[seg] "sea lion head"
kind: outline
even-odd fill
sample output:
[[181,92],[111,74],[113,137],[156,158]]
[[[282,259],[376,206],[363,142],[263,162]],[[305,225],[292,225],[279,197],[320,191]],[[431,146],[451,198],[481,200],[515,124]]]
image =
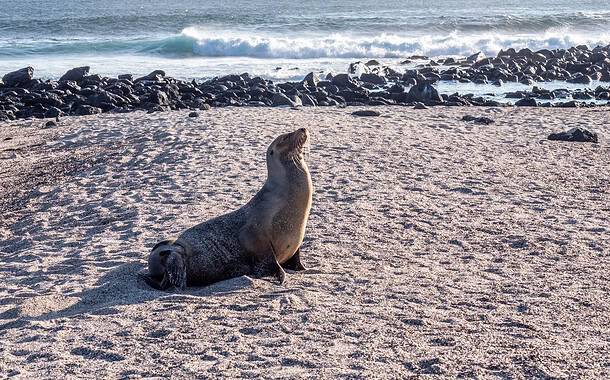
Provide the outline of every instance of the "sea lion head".
[[269,173],[282,172],[286,168],[296,168],[302,170],[306,170],[306,166],[304,158],[304,152],[305,146],[309,138],[309,131],[305,128],[301,128],[293,132],[280,135],[269,145],[266,155],[268,171]]

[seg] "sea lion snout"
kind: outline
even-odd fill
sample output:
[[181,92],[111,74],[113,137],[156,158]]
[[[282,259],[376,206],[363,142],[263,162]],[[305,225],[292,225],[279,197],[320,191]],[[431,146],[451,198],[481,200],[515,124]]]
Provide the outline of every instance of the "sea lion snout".
[[309,130],[306,128],[301,128],[297,130],[294,133],[299,135],[299,138],[304,138],[305,140],[306,141],[309,137]]
[[268,160],[275,160],[286,161],[286,162],[297,159],[302,159],[303,152],[306,144],[309,138],[309,132],[307,128],[300,128],[295,131],[283,134],[277,137],[269,146],[267,150],[267,154]]
[[304,128],[300,128],[292,133],[291,136],[292,144],[292,150],[299,151],[301,151],[309,138],[309,133],[308,129]]

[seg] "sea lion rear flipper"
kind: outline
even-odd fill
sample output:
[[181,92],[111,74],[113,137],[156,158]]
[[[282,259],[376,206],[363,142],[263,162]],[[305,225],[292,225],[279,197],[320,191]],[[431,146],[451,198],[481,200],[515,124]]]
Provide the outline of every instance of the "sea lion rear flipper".
[[162,287],[160,282],[152,277],[148,274],[142,273],[138,273],[138,276],[143,280],[151,287],[158,290],[164,290]]
[[183,256],[176,252],[171,252],[168,257],[166,263],[166,269],[164,277],[161,283],[161,287],[165,290],[173,286],[178,289],[183,290],[186,286],[186,267]]
[[283,263],[282,266],[283,268],[295,271],[302,271],[306,270],[300,259],[300,247],[293,255],[290,259]]

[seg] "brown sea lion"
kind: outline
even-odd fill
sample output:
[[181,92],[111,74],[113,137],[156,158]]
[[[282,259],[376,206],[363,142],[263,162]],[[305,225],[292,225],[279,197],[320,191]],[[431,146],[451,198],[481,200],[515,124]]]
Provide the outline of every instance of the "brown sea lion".
[[252,275],[256,277],[275,275],[281,284],[285,279],[284,268],[299,271],[305,269],[301,262],[300,251],[312,202],[313,185],[304,156],[304,148],[310,134],[304,127],[293,132],[278,136],[269,146],[266,153],[268,177],[263,186],[251,200],[239,209],[207,221],[186,230],[175,240],[167,240],[157,244],[153,249],[148,259],[149,273],[143,276],[147,283],[155,288],[164,290],[173,287],[181,289],[187,286],[204,285],[242,275]]

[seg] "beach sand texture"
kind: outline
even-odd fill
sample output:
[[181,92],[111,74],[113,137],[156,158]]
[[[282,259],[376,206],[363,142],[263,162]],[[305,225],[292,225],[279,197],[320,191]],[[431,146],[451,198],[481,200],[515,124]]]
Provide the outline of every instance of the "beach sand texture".
[[[423,375],[441,378],[601,378],[610,376],[610,142],[610,109],[456,108],[438,107],[426,110],[378,107],[382,117],[352,117],[350,107],[313,109],[225,108],[202,112],[200,118],[187,118],[188,112],[113,114],[61,119],[59,127],[44,129],[40,120],[5,123],[0,130],[0,377],[33,378],[135,378],[155,376],[188,378],[405,378]],[[266,177],[264,150],[276,135],[302,127],[311,129],[309,164],[315,188],[312,211],[302,249],[307,272],[289,273],[284,287],[266,280],[243,277],[180,293],[161,292],[148,288],[135,274],[144,268],[149,249],[159,240],[176,236],[183,229],[241,206],[260,188]],[[600,133],[600,144],[550,142],[546,135],[575,126],[584,126]],[[460,121],[465,114],[493,117],[497,123],[482,126]]]

